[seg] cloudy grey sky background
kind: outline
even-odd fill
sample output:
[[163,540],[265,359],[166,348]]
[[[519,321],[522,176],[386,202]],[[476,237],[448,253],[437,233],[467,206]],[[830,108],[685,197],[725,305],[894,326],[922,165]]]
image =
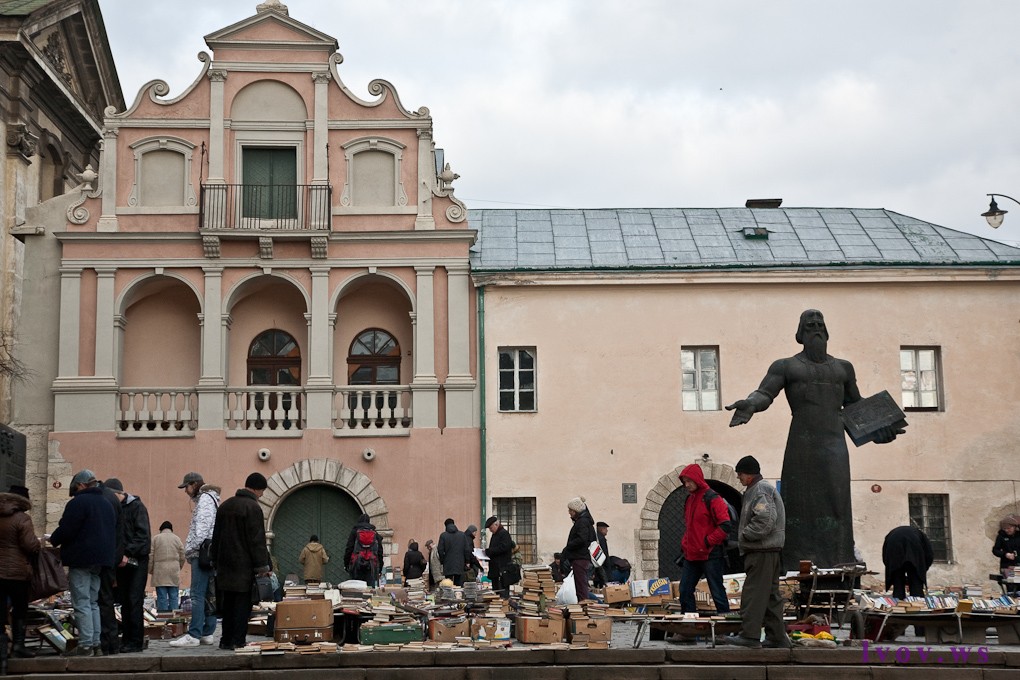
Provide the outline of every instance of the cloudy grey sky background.
[[[470,207],[741,207],[747,198],[784,198],[784,206],[885,208],[953,228],[1020,246],[1020,206],[1000,198],[1000,207],[1011,211],[1000,230],[992,231],[978,214],[987,209],[989,191],[1020,198],[1020,46],[1013,37],[1020,22],[1020,1],[1006,0],[512,0],[285,0],[291,17],[337,38],[345,61],[338,68],[347,87],[365,99],[372,78],[390,80],[406,108],[430,107],[437,141],[459,178],[455,194]],[[130,105],[143,83],[158,78],[170,83],[170,98],[179,95],[201,72],[196,53],[209,50],[202,37],[254,14],[257,0],[99,0],[125,96]]]

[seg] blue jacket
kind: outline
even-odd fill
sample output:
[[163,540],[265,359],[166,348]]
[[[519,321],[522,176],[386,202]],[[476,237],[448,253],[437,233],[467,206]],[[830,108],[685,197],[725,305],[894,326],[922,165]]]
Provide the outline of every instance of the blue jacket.
[[58,526],[51,536],[50,543],[61,548],[61,560],[64,566],[71,568],[84,568],[96,566],[115,567],[116,532],[116,515],[114,509],[104,497],[101,488],[91,487],[78,492],[66,505]]

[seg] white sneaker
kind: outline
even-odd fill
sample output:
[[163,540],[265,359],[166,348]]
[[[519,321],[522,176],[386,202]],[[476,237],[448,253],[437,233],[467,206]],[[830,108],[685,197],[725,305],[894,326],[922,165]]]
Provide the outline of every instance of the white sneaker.
[[205,645],[214,645],[214,635],[207,635],[200,638],[200,644]]
[[191,647],[198,646],[201,641],[197,638],[193,637],[189,634],[185,634],[177,639],[170,642],[169,645],[172,647]]

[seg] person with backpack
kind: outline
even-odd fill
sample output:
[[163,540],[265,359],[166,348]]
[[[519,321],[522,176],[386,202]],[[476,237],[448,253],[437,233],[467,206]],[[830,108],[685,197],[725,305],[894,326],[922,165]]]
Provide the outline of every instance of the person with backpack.
[[683,561],[680,584],[681,612],[697,612],[694,594],[698,582],[703,576],[708,584],[717,613],[727,613],[730,609],[722,578],[724,569],[724,550],[731,527],[730,514],[724,499],[708,487],[701,468],[698,464],[690,464],[678,476],[689,493],[684,506],[685,530],[681,543],[681,551]]
[[344,563],[352,579],[365,581],[370,587],[376,587],[383,563],[383,553],[382,544],[375,527],[370,521],[368,514],[363,513],[352,528],[347,541],[344,554]]

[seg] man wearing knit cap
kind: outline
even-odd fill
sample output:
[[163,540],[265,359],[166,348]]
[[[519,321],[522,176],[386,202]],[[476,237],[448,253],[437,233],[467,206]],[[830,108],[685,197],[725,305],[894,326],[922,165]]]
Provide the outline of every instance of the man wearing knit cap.
[[753,456],[744,456],[735,467],[739,481],[745,487],[739,524],[739,550],[744,559],[746,576],[742,592],[740,610],[742,624],[740,633],[721,637],[718,642],[752,648],[761,648],[761,628],[765,629],[765,647],[791,648],[792,644],[786,633],[783,617],[783,602],[779,592],[779,582],[781,571],[781,555],[785,540],[786,515],[782,498],[772,485],[762,479],[759,462]]
[[211,556],[216,570],[217,588],[221,595],[222,634],[219,649],[232,650],[245,646],[248,622],[252,607],[252,587],[256,575],[268,575],[272,568],[267,548],[263,513],[258,501],[267,487],[267,479],[256,471],[248,476],[242,489],[238,489],[234,496],[223,502],[217,510],[211,546]]
[[119,653],[134,653],[143,651],[145,643],[143,608],[146,583],[148,576],[148,564],[151,547],[151,532],[148,512],[140,498],[124,491],[123,483],[118,478],[108,478],[103,485],[117,496],[121,509],[117,545],[122,554],[117,564],[116,575],[116,599],[121,608],[121,635]]
[[570,565],[575,585],[578,602],[583,602],[589,598],[588,569],[591,562],[591,556],[588,550],[590,543],[596,540],[596,533],[592,516],[589,511],[583,497],[575,497],[567,503],[568,513],[573,523],[568,536],[567,543],[563,550],[561,559]]

